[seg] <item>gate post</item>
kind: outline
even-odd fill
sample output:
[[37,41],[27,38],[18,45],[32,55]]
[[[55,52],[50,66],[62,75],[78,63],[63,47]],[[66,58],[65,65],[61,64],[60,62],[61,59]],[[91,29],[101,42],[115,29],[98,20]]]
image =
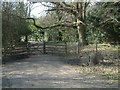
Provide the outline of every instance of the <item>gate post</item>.
[[95,50],[97,54],[98,50],[98,43],[96,41],[95,45],[96,43],[96,50]]
[[44,40],[43,43],[43,54],[46,54],[46,44]]
[[65,40],[65,52],[67,55],[67,42]]
[[79,49],[80,47],[79,46],[80,44],[78,40],[78,49],[77,47],[78,51],[77,49],[78,53],[77,51],[79,57]]

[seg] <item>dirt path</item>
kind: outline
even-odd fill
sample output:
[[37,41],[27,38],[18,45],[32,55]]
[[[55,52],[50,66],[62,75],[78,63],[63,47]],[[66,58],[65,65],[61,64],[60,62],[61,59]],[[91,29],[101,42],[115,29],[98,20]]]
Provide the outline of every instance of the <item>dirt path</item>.
[[116,87],[117,89],[117,83],[113,83],[106,81],[102,80],[97,77],[79,73],[79,71],[74,67],[64,62],[61,61],[63,60],[61,57],[49,55],[42,55],[40,56],[31,56],[30,58],[18,61],[13,63],[8,63],[10,64],[3,65],[3,89],[4,87],[17,88],[103,88],[107,87],[111,88]]

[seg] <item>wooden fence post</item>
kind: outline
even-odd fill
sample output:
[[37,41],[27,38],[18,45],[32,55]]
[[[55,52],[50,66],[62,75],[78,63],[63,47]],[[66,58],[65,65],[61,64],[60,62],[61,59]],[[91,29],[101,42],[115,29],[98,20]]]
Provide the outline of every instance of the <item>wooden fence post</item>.
[[30,43],[27,43],[27,53],[30,54]]
[[43,43],[43,54],[46,54],[46,44],[44,40]]
[[77,51],[79,57],[79,45],[80,45],[78,40],[78,49],[77,47],[78,51],[77,49],[78,53]]
[[96,50],[95,53],[96,51],[95,55],[97,56],[95,56],[98,61],[98,43],[96,41]]
[[96,41],[96,55],[98,51],[98,46]]
[[120,59],[120,43],[119,42],[117,43],[118,49],[118,59]]
[[67,55],[67,42],[65,40],[65,52]]

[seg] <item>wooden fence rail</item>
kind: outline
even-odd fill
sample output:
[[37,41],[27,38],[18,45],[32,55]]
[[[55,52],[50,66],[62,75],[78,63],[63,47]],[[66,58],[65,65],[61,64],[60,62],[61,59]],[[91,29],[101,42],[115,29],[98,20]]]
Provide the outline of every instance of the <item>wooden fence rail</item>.
[[9,49],[5,51],[3,48],[2,53],[3,58],[4,56],[8,56],[17,55],[28,54],[28,46],[27,48],[28,43],[24,42],[20,42],[17,44],[9,50]]
[[67,54],[71,53],[74,54],[72,53],[79,54],[80,53],[81,45],[79,42],[70,42],[62,41],[58,41],[54,42],[56,41],[51,41],[47,42],[43,41],[45,42],[37,43],[31,43],[29,47],[29,51],[30,53],[34,52],[34,54],[36,50],[37,51],[40,53],[45,54]]
[[65,42],[43,42],[43,53],[45,54],[49,54],[49,53],[53,54],[58,53],[66,53],[67,55],[67,43]]
[[72,53],[79,54],[80,47],[80,43],[76,42],[70,42],[62,41],[58,41],[54,42],[56,41],[47,42],[43,41],[45,42],[37,42],[33,43],[33,42],[28,43],[24,43],[20,44],[14,48],[11,52],[12,52],[11,55],[22,54],[29,54],[27,55],[32,54],[36,54],[36,52],[39,54],[67,54]]

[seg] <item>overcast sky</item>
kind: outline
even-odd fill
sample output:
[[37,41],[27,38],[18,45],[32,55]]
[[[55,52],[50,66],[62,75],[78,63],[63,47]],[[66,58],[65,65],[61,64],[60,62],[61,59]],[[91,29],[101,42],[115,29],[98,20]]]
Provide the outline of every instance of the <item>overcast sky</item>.
[[[44,6],[40,3],[34,3],[33,8],[34,8],[31,12],[31,17],[34,16],[38,18],[42,16],[45,16],[46,15],[45,10],[47,10],[47,7]],[[96,2],[96,1],[99,2],[97,1],[101,2],[101,1],[105,2],[109,1],[107,2],[112,1],[120,1],[118,0],[91,0],[89,1],[93,2],[91,1]],[[77,1],[75,0],[71,0],[72,1]],[[65,1],[69,1],[69,0],[65,0]],[[31,1],[32,0],[30,0],[30,1]],[[36,1],[38,0],[35,0]],[[51,1],[52,1],[53,0],[51,0]],[[34,1],[34,0],[33,0],[33,1]]]
[[[34,3],[33,7],[31,7],[35,9],[32,9],[31,13],[31,17],[36,16],[34,17],[40,18],[38,17],[45,16],[46,15],[45,10],[49,9],[48,8],[44,6],[40,3],[36,2],[38,3]],[[98,1],[100,0],[96,0]]]
[[46,7],[42,5],[40,4],[42,3],[35,3],[32,8],[34,8],[31,12],[31,17],[34,16],[38,18],[42,16],[45,16],[46,12],[45,14],[45,10],[47,10],[47,7]]

